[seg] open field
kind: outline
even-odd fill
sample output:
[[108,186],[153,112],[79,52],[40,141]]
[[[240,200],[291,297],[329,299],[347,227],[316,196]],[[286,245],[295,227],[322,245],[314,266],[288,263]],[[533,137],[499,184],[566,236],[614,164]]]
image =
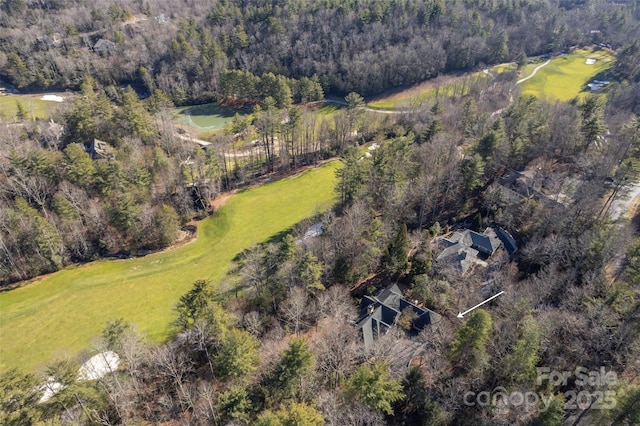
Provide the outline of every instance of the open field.
[[122,318],[132,323],[154,341],[161,341],[167,337],[174,317],[173,307],[180,296],[186,292],[196,279],[209,279],[216,283],[224,277],[234,256],[254,244],[264,241],[301,220],[331,206],[334,201],[335,170],[339,163],[334,161],[296,176],[242,191],[235,195],[211,217],[199,223],[197,240],[173,249],[139,258],[123,260],[103,260],[73,267],[42,278],[22,287],[0,294],[0,371],[13,367],[34,370],[55,358],[73,356],[83,349],[90,347],[92,338],[101,332],[107,320]]
[[[578,49],[571,53],[554,59],[547,65],[540,69],[535,76],[520,85],[523,95],[531,95],[552,100],[566,101],[578,96],[584,96],[592,91],[585,85],[595,78],[610,80],[611,78],[607,76],[607,70],[614,65],[614,56],[605,50],[590,49]],[[523,71],[523,77],[527,76],[542,62],[528,64]],[[589,66],[586,62],[589,57],[597,60]]]
[[[43,100],[41,99],[43,94],[5,94],[0,96],[0,118],[4,118],[12,121],[16,119],[17,111],[17,103],[20,102],[28,113],[28,118],[33,119],[48,119],[53,112],[60,107],[61,103]],[[66,93],[52,93],[52,95],[63,96],[65,104],[70,102],[70,94]]]

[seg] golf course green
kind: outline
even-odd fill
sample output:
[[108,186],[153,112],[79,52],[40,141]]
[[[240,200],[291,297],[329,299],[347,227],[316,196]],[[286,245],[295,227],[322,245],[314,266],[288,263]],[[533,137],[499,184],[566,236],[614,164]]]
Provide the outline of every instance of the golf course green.
[[223,128],[232,121],[235,114],[246,115],[246,112],[228,107],[215,103],[196,105],[192,106],[180,107],[175,110],[178,122],[192,127],[200,131],[213,130],[218,130]]
[[28,371],[36,371],[55,359],[75,356],[84,349],[91,349],[92,339],[99,335],[107,321],[121,318],[133,324],[153,341],[159,342],[168,337],[171,322],[175,316],[173,309],[180,296],[190,289],[196,279],[209,279],[215,283],[220,281],[229,269],[233,257],[248,247],[266,240],[303,219],[331,207],[334,203],[335,171],[339,163],[334,161],[294,176],[242,191],[232,196],[214,215],[198,223],[197,239],[187,244],[143,257],[124,260],[102,260],[82,265],[77,265],[0,294],[0,372],[16,366]]

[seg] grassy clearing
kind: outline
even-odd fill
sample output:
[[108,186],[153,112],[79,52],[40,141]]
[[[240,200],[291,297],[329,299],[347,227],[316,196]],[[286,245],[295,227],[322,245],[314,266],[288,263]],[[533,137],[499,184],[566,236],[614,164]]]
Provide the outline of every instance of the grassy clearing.
[[400,100],[380,100],[376,101],[368,102],[367,106],[371,108],[384,110],[387,109],[392,109],[396,108]]
[[217,283],[224,277],[234,256],[252,245],[263,241],[303,219],[331,206],[334,201],[335,168],[339,165],[335,161],[299,175],[243,191],[235,195],[213,216],[199,223],[197,240],[178,248],[140,258],[124,260],[104,260],[69,268],[20,288],[0,294],[0,371],[14,366],[33,371],[55,358],[72,356],[91,345],[91,341],[104,327],[107,320],[122,318],[132,323],[154,341],[163,341],[170,331],[169,324],[174,319],[173,307],[180,296],[186,292],[196,279],[210,279]]
[[[41,119],[45,120],[49,118],[51,114],[61,107],[59,103],[41,100],[42,95],[26,95],[6,94],[4,95],[0,95],[0,118],[4,118],[13,121],[17,119],[17,103],[20,102],[28,113],[30,119]],[[67,102],[68,95],[63,93],[58,95],[65,97],[65,102]]]
[[[567,55],[556,58],[537,72],[535,76],[521,84],[522,95],[530,95],[551,100],[567,101],[577,96],[582,97],[591,92],[586,85],[594,78],[611,80],[607,75],[607,71],[614,65],[614,56],[605,50],[585,49],[579,49]],[[541,62],[526,65],[523,71],[523,78],[529,75]],[[587,58],[593,58],[597,61],[591,65],[586,64]]]
[[332,103],[324,102],[318,108],[312,109],[321,117],[327,118],[331,117],[335,114],[345,106],[341,105]]

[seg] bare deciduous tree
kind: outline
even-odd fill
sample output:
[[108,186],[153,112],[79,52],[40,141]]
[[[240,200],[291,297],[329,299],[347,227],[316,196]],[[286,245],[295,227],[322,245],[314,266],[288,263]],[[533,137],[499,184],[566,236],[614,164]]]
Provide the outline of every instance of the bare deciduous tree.
[[280,312],[285,322],[293,328],[293,332],[299,335],[300,330],[308,325],[309,305],[309,298],[306,289],[294,287],[289,290],[288,298],[280,305]]
[[338,387],[345,378],[354,370],[356,360],[361,351],[361,343],[357,332],[355,328],[343,320],[335,318],[327,322],[316,338],[314,345],[317,356],[317,368],[320,374],[321,380],[331,387]]

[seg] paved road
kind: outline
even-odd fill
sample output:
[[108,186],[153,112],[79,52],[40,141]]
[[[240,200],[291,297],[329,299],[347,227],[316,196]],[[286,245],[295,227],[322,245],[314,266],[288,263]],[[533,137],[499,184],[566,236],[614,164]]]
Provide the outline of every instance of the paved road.
[[[191,137],[192,136],[176,133],[174,133],[175,136],[184,141],[195,143],[203,147],[208,146],[212,144],[211,142]],[[230,158],[237,158],[248,157],[252,155],[252,153],[246,150],[242,150],[238,152],[224,152],[225,157]],[[279,150],[280,144],[279,140],[276,136],[274,139],[275,150]],[[250,142],[251,145],[261,144],[263,142],[259,139],[255,139]]]
[[177,133],[174,133],[175,136],[182,140],[192,142],[198,144],[202,146],[206,146],[211,145],[211,142],[206,141],[191,137],[191,136],[181,134]]

